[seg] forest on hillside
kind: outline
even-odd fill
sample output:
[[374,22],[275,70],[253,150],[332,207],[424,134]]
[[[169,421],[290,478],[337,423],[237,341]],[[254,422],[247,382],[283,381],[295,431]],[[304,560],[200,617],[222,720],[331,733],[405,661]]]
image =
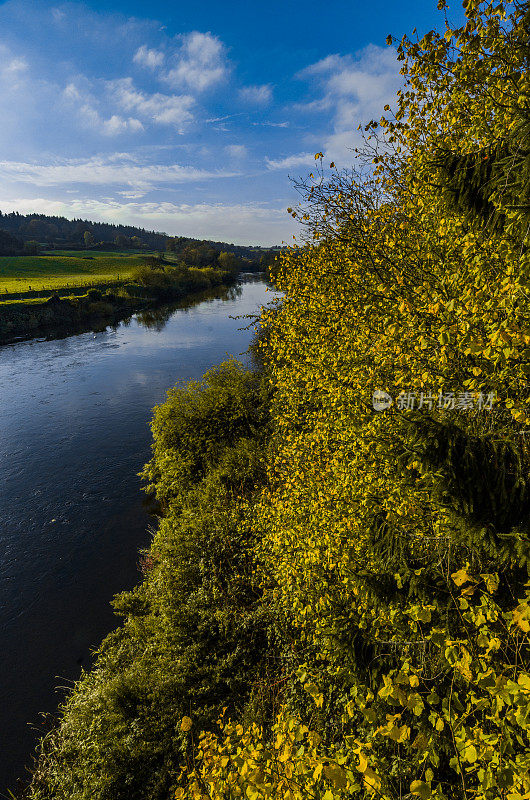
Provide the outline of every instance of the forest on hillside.
[[339,170],[317,153],[313,175],[299,185],[302,205],[291,212],[304,225],[305,241],[282,255],[274,281],[284,297],[262,312],[253,371],[231,361],[207,373],[202,381],[174,387],[153,415],[153,457],[142,473],[146,491],[155,494],[163,512],[149,552],[144,553],[142,584],[113,601],[124,623],[102,643],[95,669],[85,674],[65,703],[59,724],[43,739],[29,795],[33,800],[269,800],[524,800],[530,797],[530,250],[530,11],[526,3],[466,1],[466,24],[397,42],[405,86],[380,120],[368,122],[351,170]]
[[[245,246],[216,241],[196,239],[190,237],[174,236],[131,226],[77,219],[70,220],[63,217],[32,213],[24,215],[17,212],[4,213],[0,210],[0,255],[12,255],[49,249],[87,249],[125,249],[130,248],[163,251],[168,250],[177,254],[198,251],[200,255],[195,257],[195,262],[205,259],[210,253],[231,252],[236,256],[257,263],[263,257],[267,258],[271,254],[276,254],[281,250],[280,246],[271,247]],[[193,266],[204,266],[209,264],[193,263]]]

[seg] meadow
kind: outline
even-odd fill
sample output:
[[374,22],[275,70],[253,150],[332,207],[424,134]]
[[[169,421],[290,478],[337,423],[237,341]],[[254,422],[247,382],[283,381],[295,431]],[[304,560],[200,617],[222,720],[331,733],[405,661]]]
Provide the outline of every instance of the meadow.
[[45,255],[11,256],[0,257],[0,297],[14,294],[19,295],[32,292],[50,291],[65,288],[79,288],[109,284],[128,279],[134,270],[140,266],[145,259],[146,253],[126,251],[94,251],[90,252],[68,251],[51,252]]

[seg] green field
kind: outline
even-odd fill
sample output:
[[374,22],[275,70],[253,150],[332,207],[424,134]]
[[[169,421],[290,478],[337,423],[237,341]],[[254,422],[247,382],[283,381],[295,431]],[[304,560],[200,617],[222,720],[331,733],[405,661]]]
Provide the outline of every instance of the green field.
[[47,255],[29,256],[0,257],[0,296],[17,293],[79,287],[105,284],[127,279],[131,274],[145,259],[146,253],[138,253],[102,252],[98,251],[86,252],[64,251],[60,253],[51,253]]

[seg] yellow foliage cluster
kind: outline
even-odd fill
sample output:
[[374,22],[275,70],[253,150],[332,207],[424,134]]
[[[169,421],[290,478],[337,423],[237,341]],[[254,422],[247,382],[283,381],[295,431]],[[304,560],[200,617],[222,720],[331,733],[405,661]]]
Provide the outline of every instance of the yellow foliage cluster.
[[[518,3],[467,1],[467,25],[444,35],[432,33],[415,43],[404,38],[398,50],[409,85],[400,95],[396,115],[371,126],[364,157],[373,165],[366,178],[337,173],[325,187],[309,187],[309,209],[320,203],[319,214],[306,213],[314,239],[286,256],[277,284],[285,296],[278,308],[265,314],[265,357],[271,372],[275,434],[269,453],[269,486],[252,518],[264,535],[260,554],[268,600],[280,618],[288,619],[298,685],[313,710],[286,698],[272,729],[221,721],[218,735],[202,734],[194,767],[176,797],[220,798],[399,798],[530,799],[530,602],[527,485],[530,467],[524,427],[530,424],[530,309],[528,301],[530,258],[523,209],[514,201],[509,172],[503,190],[496,183],[487,201],[504,217],[502,229],[470,224],[464,214],[447,206],[435,157],[438,152],[480,152],[497,144],[530,117],[528,15]],[[459,409],[437,403],[440,392],[465,392],[470,406]],[[454,441],[490,448],[485,462],[450,444]],[[387,410],[377,411],[371,401],[375,390],[385,391],[395,400]],[[409,409],[396,402],[401,393],[422,397],[421,406]],[[487,395],[496,397],[491,410],[474,401]]]

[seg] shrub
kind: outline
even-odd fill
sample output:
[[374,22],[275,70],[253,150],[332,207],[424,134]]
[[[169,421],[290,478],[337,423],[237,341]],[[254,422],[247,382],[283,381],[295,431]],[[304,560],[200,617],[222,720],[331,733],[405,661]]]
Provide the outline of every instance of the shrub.
[[155,268],[145,265],[137,269],[132,275],[132,279],[137,283],[145,287],[162,288],[168,288],[171,284],[171,278],[163,269]]
[[98,315],[104,317],[113,315],[114,309],[112,304],[104,300],[100,300],[89,304],[89,309],[90,313],[94,315]]

